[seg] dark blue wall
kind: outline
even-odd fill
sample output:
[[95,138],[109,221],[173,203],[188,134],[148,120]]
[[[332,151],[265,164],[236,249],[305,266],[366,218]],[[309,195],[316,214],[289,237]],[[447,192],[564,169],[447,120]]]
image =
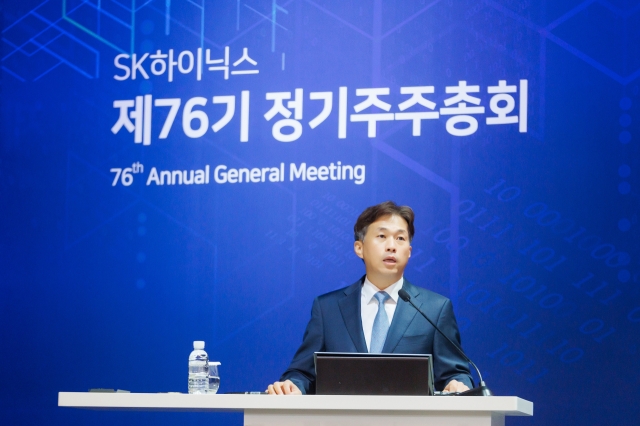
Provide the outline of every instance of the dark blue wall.
[[[193,339],[205,339],[210,358],[221,361],[222,391],[259,390],[280,376],[300,342],[314,296],[351,283],[363,273],[362,263],[352,252],[352,225],[362,208],[389,199],[413,206],[417,215],[413,254],[405,275],[410,281],[453,298],[467,354],[480,366],[495,394],[520,396],[535,402],[535,418],[508,420],[509,424],[613,424],[640,417],[638,406],[628,403],[640,384],[637,365],[640,326],[639,153],[640,2],[628,0],[580,1],[380,1],[159,0],[126,2],[122,0],[5,1],[2,36],[0,198],[2,205],[0,264],[0,414],[3,424],[182,424],[213,420],[218,424],[240,425],[240,415],[88,412],[57,408],[57,392],[103,387],[139,392],[186,391],[187,359]],[[479,88],[478,97],[477,131],[462,137],[447,127],[447,89],[462,81]],[[284,117],[264,118],[274,104],[267,93],[302,91],[302,111],[289,117],[299,121],[303,134],[293,142],[276,141],[271,128]],[[155,75],[148,56],[134,78],[123,70],[148,52],[197,57],[199,47],[203,55],[202,71]],[[364,180],[289,180],[290,165],[325,166],[338,163],[365,166]],[[421,121],[421,136],[413,136],[412,121],[401,120],[402,87],[433,86],[433,111],[419,104],[403,112],[440,112],[439,117]],[[281,167],[286,169],[284,182],[216,183],[213,169]],[[388,88],[385,110],[370,107],[361,112],[387,114],[369,138],[367,123],[350,121],[356,105],[365,100],[356,89]],[[515,87],[513,112],[518,123],[491,125],[493,87],[502,80]],[[201,185],[146,185],[151,170],[203,170],[209,165],[209,182]],[[141,110],[140,143],[124,128],[112,134],[120,113],[113,101],[134,101],[139,96]],[[225,115],[225,104],[213,104],[212,96],[235,96],[234,117],[216,133],[210,127]],[[308,125],[322,110],[323,101],[311,99],[311,92],[332,92],[332,109],[326,120],[313,129]],[[158,98],[181,101],[168,136],[160,138],[170,107],[153,104]],[[109,170],[143,164],[128,187]],[[228,45],[230,73],[209,69],[204,58],[223,59]],[[207,101],[191,118],[185,104],[197,96]],[[242,55],[243,47],[257,64],[234,64]],[[201,125],[202,115],[209,121],[201,135],[186,135]],[[346,110],[340,111],[341,86],[346,94]],[[243,91],[249,112],[242,117]],[[341,116],[347,133],[340,138]],[[145,112],[152,121],[144,128]]]

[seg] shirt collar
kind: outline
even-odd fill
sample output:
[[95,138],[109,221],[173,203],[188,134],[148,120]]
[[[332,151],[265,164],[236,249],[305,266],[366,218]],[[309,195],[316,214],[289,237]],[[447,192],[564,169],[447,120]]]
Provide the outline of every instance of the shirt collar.
[[[365,280],[361,290],[362,300],[367,304],[372,300],[375,294],[381,290],[369,281],[367,276]],[[402,286],[404,278],[402,276],[398,281],[393,284],[385,289],[384,291],[389,294],[392,300],[397,304],[399,296],[398,294]]]

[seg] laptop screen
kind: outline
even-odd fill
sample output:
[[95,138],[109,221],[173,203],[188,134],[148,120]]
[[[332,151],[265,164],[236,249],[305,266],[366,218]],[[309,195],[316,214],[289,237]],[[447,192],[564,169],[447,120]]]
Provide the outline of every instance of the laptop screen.
[[316,375],[316,394],[321,395],[433,395],[433,371],[432,356],[428,354],[385,354],[315,352],[314,356]]

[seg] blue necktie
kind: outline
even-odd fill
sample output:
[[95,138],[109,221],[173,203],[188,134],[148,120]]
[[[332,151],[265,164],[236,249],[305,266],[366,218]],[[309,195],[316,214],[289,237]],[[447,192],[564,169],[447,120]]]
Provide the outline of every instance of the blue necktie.
[[372,331],[370,346],[370,353],[381,353],[386,339],[390,324],[384,305],[386,300],[390,298],[389,294],[383,291],[380,291],[373,296],[378,300],[378,311],[374,320]]

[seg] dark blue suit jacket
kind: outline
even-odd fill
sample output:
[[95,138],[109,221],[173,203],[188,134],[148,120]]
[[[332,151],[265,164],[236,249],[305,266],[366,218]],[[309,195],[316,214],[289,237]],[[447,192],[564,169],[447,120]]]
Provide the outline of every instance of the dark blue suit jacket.
[[[363,331],[360,312],[361,290],[365,276],[358,281],[345,288],[319,296],[314,300],[311,318],[305,332],[302,344],[296,353],[289,367],[281,377],[281,381],[289,379],[305,394],[315,393],[315,377],[314,352],[368,352]],[[436,390],[442,390],[448,382],[454,379],[464,383],[471,388],[473,384],[467,363],[459,354],[410,304],[399,299],[382,352],[387,353],[422,354],[432,354],[434,358],[434,376]],[[451,301],[447,298],[431,291],[412,285],[405,279],[402,288],[410,294],[414,303],[451,339],[460,346],[460,337]]]

